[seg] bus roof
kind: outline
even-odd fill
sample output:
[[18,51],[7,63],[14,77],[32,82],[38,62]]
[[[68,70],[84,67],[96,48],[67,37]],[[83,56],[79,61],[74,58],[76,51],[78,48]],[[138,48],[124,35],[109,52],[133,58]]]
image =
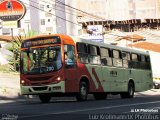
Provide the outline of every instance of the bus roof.
[[29,38],[25,39],[24,41],[37,39],[40,38],[45,38],[55,36],[61,37],[60,38],[64,43],[65,44],[75,44],[74,40],[73,42],[72,39],[70,36],[62,34],[51,34],[49,35],[40,35]]
[[142,51],[130,48],[123,47],[119,46],[112,45],[104,43],[96,42],[82,38],[78,37],[73,37],[72,35],[72,39],[76,42],[79,42],[83,43],[90,44],[103,47],[114,49],[117,49],[121,51],[129,52],[136,53],[140,54],[149,55],[149,52],[147,51]]
[[82,38],[73,36],[70,36],[62,34],[51,34],[49,35],[41,35],[29,38],[24,40],[24,41],[29,40],[33,40],[39,38],[44,38],[48,37],[57,36],[61,38],[62,41],[63,39],[64,44],[76,44],[78,42],[89,44],[95,45],[98,46],[96,45],[103,47],[114,49],[117,49],[123,51],[129,52],[142,54],[149,55],[149,52],[147,51],[142,51],[129,48],[117,46],[104,43],[96,42]]

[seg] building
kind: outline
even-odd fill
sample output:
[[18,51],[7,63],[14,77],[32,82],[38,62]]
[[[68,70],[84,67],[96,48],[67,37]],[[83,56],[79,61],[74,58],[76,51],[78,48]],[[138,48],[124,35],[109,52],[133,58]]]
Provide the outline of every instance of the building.
[[[12,29],[11,30],[12,26],[7,26],[6,28],[3,24],[3,21],[0,21],[0,35],[11,35],[13,29],[13,34],[14,36],[27,34],[28,32],[33,31],[37,33],[38,34],[50,34],[59,33],[73,35],[78,33],[78,30],[74,30],[74,28],[77,29],[78,24],[76,20],[76,15],[67,14],[66,12],[67,10],[65,2],[67,2],[67,4],[73,4],[76,2],[72,2],[68,0],[61,0],[57,1],[55,0],[51,1],[45,0],[19,0],[25,7],[26,11],[24,16],[20,21],[19,19],[18,27],[15,27]],[[69,13],[72,13],[72,11],[69,11]],[[4,0],[0,0],[1,2]]]
[[111,20],[120,21],[124,20],[137,19],[160,18],[160,0],[86,0],[77,0],[77,8],[85,12],[79,12],[78,11],[79,15],[78,15],[81,19],[82,20],[89,21],[96,20],[96,17],[94,20],[88,13],[86,16],[85,11],[86,12],[89,13],[91,13],[93,15],[97,15],[97,20],[99,16],[99,18],[102,18],[98,20]]
[[[26,12],[24,17],[20,20],[18,28],[14,28],[13,33],[14,35],[21,34],[23,35],[27,33],[32,30],[36,32],[38,33],[36,34],[44,34],[61,33],[71,35],[77,35],[81,34],[82,30],[81,23],[91,21],[122,21],[127,20],[138,19],[142,20],[139,22],[145,22],[145,19],[159,19],[160,17],[160,0],[57,0],[59,1],[54,0],[50,1],[46,0],[20,0],[24,5],[26,9]],[[3,22],[0,22],[0,35],[11,35],[12,31],[9,27],[7,28],[3,27]],[[98,23],[98,25],[102,23],[104,26],[109,23],[105,23],[101,22],[101,23]],[[122,26],[118,25],[118,30],[120,26],[121,27]],[[116,22],[112,22],[113,25]],[[5,0],[0,0],[0,1],[4,1]],[[114,27],[114,25],[111,26]]]

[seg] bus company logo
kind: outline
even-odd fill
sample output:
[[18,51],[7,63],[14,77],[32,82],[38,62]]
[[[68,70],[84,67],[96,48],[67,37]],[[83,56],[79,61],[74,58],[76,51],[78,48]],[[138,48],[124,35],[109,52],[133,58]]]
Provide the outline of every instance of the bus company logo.
[[0,19],[3,21],[17,21],[21,19],[22,19],[25,14],[26,10],[25,7],[20,1],[16,0],[4,0],[0,2]]

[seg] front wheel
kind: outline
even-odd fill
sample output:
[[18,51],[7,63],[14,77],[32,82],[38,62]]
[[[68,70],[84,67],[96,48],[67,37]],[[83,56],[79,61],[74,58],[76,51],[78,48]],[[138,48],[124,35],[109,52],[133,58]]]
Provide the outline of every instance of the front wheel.
[[39,100],[40,99],[42,103],[46,103],[50,102],[51,98],[51,95],[45,94],[40,94],[39,96]]
[[134,84],[131,82],[129,82],[128,87],[128,92],[124,93],[122,93],[120,94],[121,98],[133,98],[134,96],[135,89],[134,88]]
[[79,92],[76,97],[78,101],[83,101],[87,100],[88,92],[88,87],[86,83],[87,82],[81,82],[80,84],[80,88]]

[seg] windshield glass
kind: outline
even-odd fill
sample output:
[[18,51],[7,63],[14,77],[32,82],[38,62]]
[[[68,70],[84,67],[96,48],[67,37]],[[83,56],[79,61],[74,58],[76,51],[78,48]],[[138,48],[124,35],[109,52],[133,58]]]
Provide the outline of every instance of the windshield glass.
[[25,74],[39,74],[46,73],[58,70],[62,67],[61,53],[61,49],[60,46],[54,46],[50,47],[40,48],[29,49],[31,50],[22,51],[21,58],[22,56],[22,67],[23,65],[22,72]]

